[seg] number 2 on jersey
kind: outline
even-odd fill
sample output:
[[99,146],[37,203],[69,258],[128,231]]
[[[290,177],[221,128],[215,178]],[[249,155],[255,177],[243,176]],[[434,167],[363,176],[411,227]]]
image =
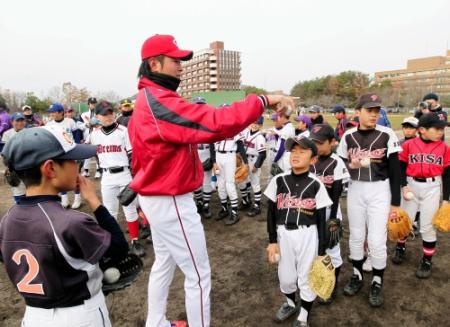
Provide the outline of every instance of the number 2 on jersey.
[[26,249],[20,249],[13,254],[12,259],[17,265],[20,265],[22,256],[25,256],[26,261],[28,265],[29,269],[26,275],[17,283],[17,287],[19,292],[36,294],[44,295],[43,284],[30,284],[39,272],[39,263],[30,251]]

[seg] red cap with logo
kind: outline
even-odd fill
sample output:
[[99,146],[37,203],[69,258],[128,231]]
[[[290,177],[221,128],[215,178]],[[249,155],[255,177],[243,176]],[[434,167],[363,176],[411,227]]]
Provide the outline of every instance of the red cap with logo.
[[183,50],[179,49],[176,41],[174,37],[170,35],[161,35],[157,34],[147,39],[142,46],[141,51],[141,56],[142,60],[160,55],[164,55],[169,57],[178,59],[183,60],[189,60],[193,57],[193,52],[189,50]]

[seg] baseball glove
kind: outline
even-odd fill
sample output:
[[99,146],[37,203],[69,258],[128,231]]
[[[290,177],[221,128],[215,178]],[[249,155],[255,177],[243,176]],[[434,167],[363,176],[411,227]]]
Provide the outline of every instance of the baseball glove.
[[209,158],[202,162],[204,171],[209,171],[213,168],[213,164],[210,158]]
[[[143,269],[143,263],[141,259],[135,254],[129,253],[124,259],[107,268],[103,266],[104,272],[104,281],[102,289],[104,294],[106,295],[112,292],[120,290],[125,288],[131,285],[138,277],[141,273]],[[105,275],[110,269],[114,269],[119,272],[118,279],[112,282],[107,280]]]
[[396,241],[404,239],[412,232],[413,227],[410,219],[406,211],[401,208],[395,210],[393,216],[389,217],[387,226],[389,239],[392,241]]
[[332,218],[327,220],[327,227],[329,235],[329,241],[328,248],[330,248],[331,249],[337,245],[342,237],[343,231],[342,225],[340,220],[335,218]]
[[137,194],[136,192],[129,187],[129,183],[117,196],[121,205],[126,206],[127,206],[136,198]]
[[277,163],[272,163],[270,171],[270,174],[273,176],[283,173],[283,171],[279,166]]
[[8,169],[6,169],[4,175],[6,181],[10,186],[15,187],[19,186],[19,185],[21,181],[15,171],[11,171]]
[[244,182],[247,178],[249,173],[249,169],[247,165],[245,164],[244,163],[240,156],[241,155],[236,155],[236,166],[235,179],[236,183],[240,183]]
[[309,285],[312,291],[318,295],[321,299],[327,300],[331,296],[334,289],[336,280],[335,275],[335,269],[332,263],[329,254],[324,256],[319,256],[314,259],[311,269],[309,273]]
[[449,232],[450,230],[450,204],[448,203],[444,203],[438,210],[433,217],[432,222],[435,228],[442,232]]

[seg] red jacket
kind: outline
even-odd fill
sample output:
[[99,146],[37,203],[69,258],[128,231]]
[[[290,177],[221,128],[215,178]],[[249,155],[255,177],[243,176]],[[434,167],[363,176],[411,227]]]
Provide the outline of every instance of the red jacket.
[[130,187],[141,195],[179,195],[193,191],[202,185],[203,175],[203,168],[198,155],[196,144],[203,143],[211,143],[234,136],[256,120],[262,114],[264,106],[268,104],[265,96],[248,95],[245,100],[234,103],[229,107],[218,109],[205,104],[192,104],[181,98],[178,94],[142,77],[139,83],[139,91],[136,101],[134,111],[128,126],[129,135],[133,149],[132,168],[135,175]]

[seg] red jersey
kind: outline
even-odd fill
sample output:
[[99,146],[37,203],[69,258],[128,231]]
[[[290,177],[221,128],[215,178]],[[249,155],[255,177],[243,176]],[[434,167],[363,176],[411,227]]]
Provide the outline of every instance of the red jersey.
[[441,176],[446,167],[450,166],[450,147],[445,142],[441,141],[430,142],[426,143],[420,137],[416,137],[405,142],[402,146],[403,150],[399,155],[400,160],[407,163],[406,175],[411,177],[426,178]]
[[268,99],[264,96],[248,95],[246,99],[219,110],[206,104],[195,104],[187,102],[176,93],[143,77],[139,83],[139,91],[133,113],[128,126],[129,135],[133,150],[132,162],[134,177],[130,187],[141,195],[178,195],[191,192],[201,186],[203,179],[203,167],[198,155],[197,144],[212,143],[231,137],[237,134],[262,115],[264,106],[268,105]]

